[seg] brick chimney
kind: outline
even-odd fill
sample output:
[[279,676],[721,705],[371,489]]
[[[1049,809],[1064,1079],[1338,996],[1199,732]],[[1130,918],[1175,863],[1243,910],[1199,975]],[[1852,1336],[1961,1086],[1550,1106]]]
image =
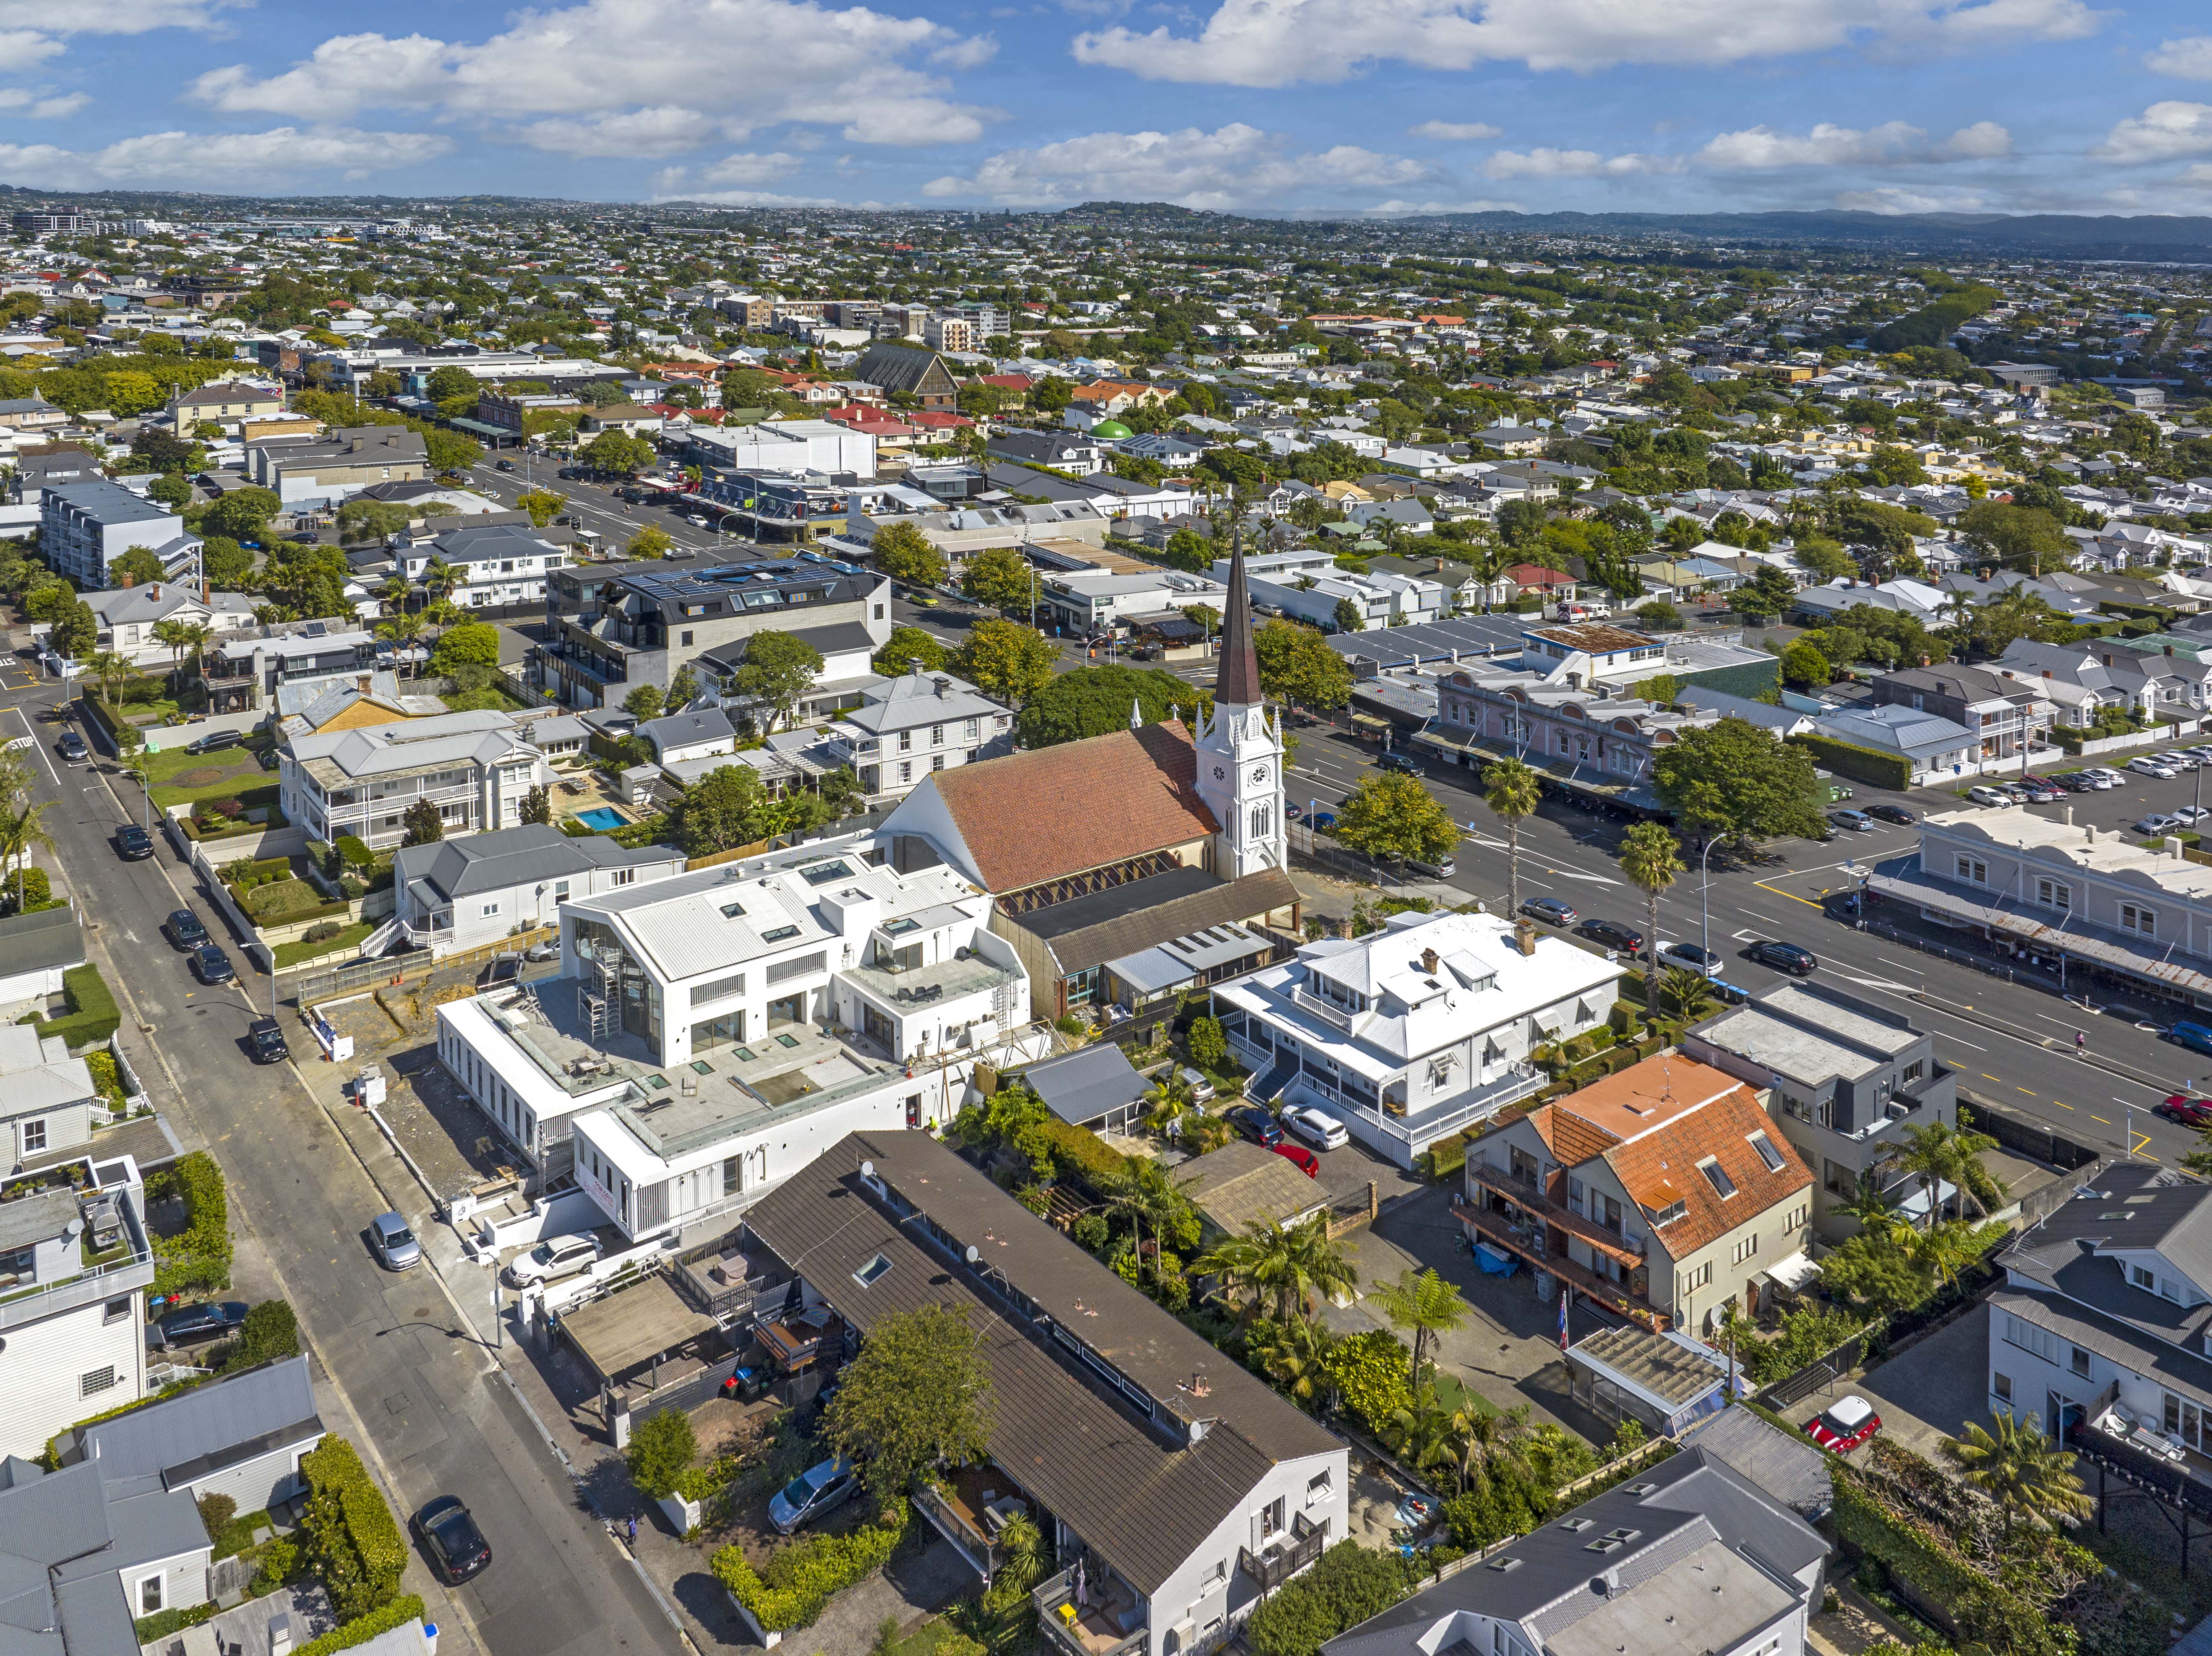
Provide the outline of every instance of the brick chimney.
[[1533,956],[1536,951],[1537,934],[1533,921],[1522,917],[1515,921],[1514,943],[1519,953],[1525,956]]
[[1432,976],[1438,968],[1439,956],[1433,948],[1423,949],[1420,958],[1421,967],[1424,973]]

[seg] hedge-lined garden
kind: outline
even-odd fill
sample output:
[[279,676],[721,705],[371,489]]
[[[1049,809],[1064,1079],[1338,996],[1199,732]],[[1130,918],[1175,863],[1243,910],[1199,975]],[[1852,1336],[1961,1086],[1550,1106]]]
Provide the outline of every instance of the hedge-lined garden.
[[153,1288],[158,1295],[210,1294],[229,1287],[233,1247],[228,1234],[227,1188],[219,1166],[206,1151],[195,1151],[147,1177],[146,1192],[149,1203],[179,1197],[185,1204],[188,1223],[180,1234],[154,1239],[156,1268]]
[[766,1633],[811,1627],[831,1596],[884,1567],[903,1538],[910,1517],[907,1501],[896,1499],[875,1520],[843,1535],[823,1535],[777,1550],[763,1571],[757,1571],[736,1545],[725,1546],[709,1561],[712,1573]]
[[1872,786],[1902,791],[1911,786],[1912,767],[1907,758],[1820,736],[1805,734],[1785,737],[1787,743],[1804,749],[1818,761],[1835,773]]
[[331,1434],[302,1460],[301,1469],[308,1486],[308,1501],[301,1527],[307,1565],[325,1587],[338,1614],[350,1622],[386,1608],[392,1603],[408,1555],[404,1538],[384,1498],[349,1442]]
[[67,970],[64,975],[64,992],[68,1011],[58,1018],[40,1018],[35,1014],[27,1015],[20,1022],[35,1024],[40,1037],[61,1036],[72,1049],[109,1040],[120,1026],[120,1010],[97,967],[89,963]]

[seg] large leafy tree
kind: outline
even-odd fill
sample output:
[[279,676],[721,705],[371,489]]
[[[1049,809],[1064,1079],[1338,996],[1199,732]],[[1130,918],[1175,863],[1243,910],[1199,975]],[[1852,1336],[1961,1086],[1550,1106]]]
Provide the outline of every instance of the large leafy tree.
[[1394,772],[1368,776],[1339,804],[1334,834],[1340,842],[1377,860],[1402,864],[1409,859],[1437,863],[1451,855],[1460,836],[1459,826],[1416,777]]
[[619,431],[609,430],[599,433],[580,451],[578,458],[585,464],[600,471],[620,474],[632,474],[652,465],[655,452],[649,442]]
[[975,623],[965,643],[951,658],[954,670],[990,696],[1018,705],[1051,681],[1057,647],[1034,628],[999,618],[988,618]]
[[1966,508],[1957,521],[1957,528],[1977,554],[2009,567],[2039,576],[2046,565],[2059,568],[2075,548],[2057,519],[2036,507],[1985,500]]
[[1025,609],[1030,604],[1036,575],[1031,565],[1012,548],[986,548],[971,557],[962,574],[961,591],[969,599],[1000,611]]
[[1040,748],[1106,734],[1129,727],[1133,706],[1139,710],[1143,722],[1151,725],[1175,716],[1189,724],[1210,701],[1207,693],[1166,670],[1108,664],[1079,668],[1052,678],[1030,695],[1018,716],[1017,727],[1024,747]]
[[993,1411],[992,1384],[979,1331],[970,1325],[963,1309],[933,1304],[884,1317],[865,1336],[860,1354],[842,1372],[841,1386],[824,1417],[824,1435],[834,1448],[859,1465],[865,1484],[879,1502],[898,1497],[923,1472],[941,1462],[957,1465],[978,1458],[988,1448]]
[[465,666],[496,667],[498,661],[500,639],[497,628],[486,622],[466,622],[449,628],[440,638],[431,657],[434,672],[450,676],[455,670]]
[[1345,706],[1349,701],[1352,677],[1344,658],[1316,628],[1284,619],[1274,619],[1255,630],[1254,643],[1264,694],[1301,708],[1328,709]]
[[729,677],[733,692],[763,707],[768,715],[762,723],[764,732],[791,714],[824,665],[824,658],[817,648],[795,634],[766,629],[748,639],[744,660]]
[[765,801],[765,790],[757,773],[748,765],[733,764],[719,767],[691,786],[671,811],[671,829],[676,843],[691,857],[702,857],[752,842],[758,811]]
[[871,545],[871,555],[878,567],[892,579],[919,585],[933,586],[942,584],[947,569],[943,554],[913,524],[900,521],[879,528]]
[[1812,760],[1802,749],[1778,740],[1771,732],[1741,718],[1727,717],[1710,727],[1678,731],[1676,742],[1659,750],[1652,764],[1652,781],[1657,794],[1686,828],[1707,835],[1742,834],[1760,837],[1817,834],[1820,822],[1820,792]]
[[251,486],[229,491],[210,505],[198,525],[204,534],[219,535],[238,541],[258,541],[269,520],[282,508],[279,495],[269,489]]
[[919,627],[902,625],[895,627],[871,659],[875,671],[890,677],[909,672],[911,664],[918,661],[923,672],[944,671],[950,664],[951,654],[935,635]]

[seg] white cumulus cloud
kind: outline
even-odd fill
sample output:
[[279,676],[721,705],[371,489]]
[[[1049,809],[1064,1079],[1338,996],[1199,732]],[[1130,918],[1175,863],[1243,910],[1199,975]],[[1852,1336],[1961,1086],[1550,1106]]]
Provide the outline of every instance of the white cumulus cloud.
[[1990,205],[1988,197],[1969,189],[1895,187],[1840,192],[1832,203],[1837,209],[1893,215],[1982,210]]
[[2089,152],[2093,158],[2120,165],[2160,161],[2212,150],[2212,106],[2180,100],[2164,100],[2149,106],[2141,116],[2124,118],[2115,124],[2103,143]]
[[1485,174],[1492,179],[1532,178],[1612,177],[1680,172],[1686,167],[1685,159],[1632,153],[1608,157],[1589,150],[1571,150],[1540,147],[1525,152],[1496,151],[1482,165]]
[[1764,170],[1798,167],[1916,165],[1960,160],[1996,158],[2009,153],[2012,140],[2007,128],[1988,120],[1960,130],[1942,143],[1931,144],[1925,130],[1900,120],[1860,130],[1823,122],[1801,136],[1763,125],[1716,136],[1698,154],[1699,162],[1717,170]]
[[2154,71],[2179,78],[2212,81],[2212,36],[2194,36],[2166,40],[2145,56],[2144,64]]
[[1318,193],[1398,187],[1425,177],[1427,170],[1420,162],[1347,144],[1299,154],[1286,137],[1237,122],[1209,132],[1194,127],[1178,131],[1097,132],[1030,149],[1009,150],[989,156],[968,176],[947,175],[924,185],[923,194],[932,198],[981,200],[1007,206],[1043,206],[1100,198],[1166,201],[1189,207],[1218,210],[1243,206],[1277,205]]
[[1781,58],[1854,45],[1888,56],[1991,50],[2022,41],[2078,39],[2094,32],[2104,15],[2080,0],[1223,0],[1195,35],[1179,35],[1165,26],[1142,33],[1121,26],[1079,34],[1072,46],[1079,62],[1122,70],[1150,80],[1274,88],[1305,82],[1340,82],[1381,63],[1407,63],[1428,70],[1462,70],[1485,62],[1518,62],[1537,70],[1595,70],[1624,64],[1705,66]]
[[1484,123],[1459,124],[1429,119],[1408,129],[1409,135],[1438,141],[1462,142],[1493,139],[1503,135],[1500,128]]
[[[666,155],[679,130],[737,138],[758,127],[789,121],[838,123],[858,142],[903,145],[971,141],[992,112],[956,103],[939,68],[967,69],[988,58],[995,45],[924,18],[903,18],[856,4],[834,10],[808,0],[580,0],[577,4],[511,12],[506,31],[474,41],[366,33],[332,36],[291,68],[264,76],[244,64],[208,71],[192,82],[191,95],[217,109],[334,120],[371,108],[415,109],[469,123],[515,123],[511,135],[562,154]],[[635,147],[612,148],[627,132]]]
[[303,129],[284,126],[254,133],[191,133],[175,130],[126,137],[94,150],[75,151],[52,145],[0,145],[0,173],[33,185],[70,187],[138,186],[251,187],[334,173],[347,179],[362,179],[378,171],[433,159],[451,149],[450,140],[439,134],[363,130],[346,128]]

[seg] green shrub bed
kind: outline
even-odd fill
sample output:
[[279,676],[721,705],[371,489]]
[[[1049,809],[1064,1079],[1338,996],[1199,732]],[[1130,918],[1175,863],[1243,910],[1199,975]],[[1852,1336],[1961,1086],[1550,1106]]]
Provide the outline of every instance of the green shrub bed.
[[403,1536],[385,1500],[350,1444],[332,1434],[302,1460],[301,1469],[309,1488],[308,1501],[301,1527],[308,1567],[325,1586],[338,1614],[352,1621],[387,1607],[393,1600],[408,1556]]
[[214,1293],[229,1286],[233,1246],[228,1234],[227,1190],[220,1168],[210,1154],[196,1150],[147,1179],[149,1201],[179,1197],[185,1204],[188,1225],[179,1234],[155,1239],[156,1273],[153,1286],[156,1294]]
[[97,967],[88,964],[67,970],[63,978],[67,1011],[63,1016],[52,1019],[26,1019],[35,1022],[40,1037],[59,1035],[73,1048],[106,1040],[114,1034],[121,1021],[120,1010]]
[[711,1559],[711,1571],[765,1632],[787,1631],[812,1625],[831,1596],[883,1568],[902,1539],[910,1517],[907,1503],[901,1499],[879,1520],[843,1536],[826,1535],[781,1549],[771,1556],[764,1572],[757,1572],[735,1544],[723,1547]]

